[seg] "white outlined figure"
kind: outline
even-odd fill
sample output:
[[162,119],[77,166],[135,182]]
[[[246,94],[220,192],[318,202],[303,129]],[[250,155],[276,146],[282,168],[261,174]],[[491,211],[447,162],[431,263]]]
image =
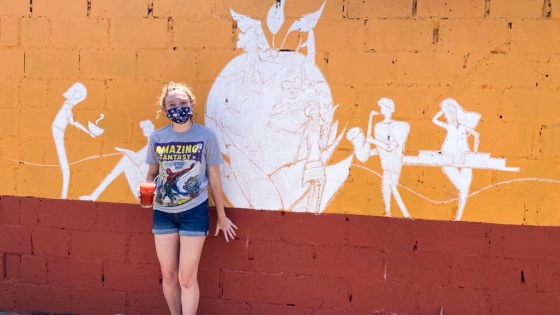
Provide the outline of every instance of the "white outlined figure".
[[[451,98],[447,98],[440,103],[441,109],[431,120],[437,125],[447,130],[447,134],[440,151],[420,151],[418,157],[407,156],[403,157],[404,164],[433,166],[441,166],[444,172],[459,192],[458,209],[454,220],[458,221],[461,220],[469,194],[470,187],[472,180],[472,168],[497,170],[506,171],[519,171],[519,168],[513,167],[506,167],[506,160],[502,158],[491,158],[489,153],[479,153],[478,149],[480,141],[479,137],[479,133],[474,130],[482,116],[478,113],[465,111],[455,99]],[[473,149],[471,150],[468,139],[472,135],[474,139]],[[441,115],[447,118],[445,122],[440,120]]]
[[70,170],[64,142],[64,136],[66,129],[69,124],[85,132],[94,138],[102,133],[104,129],[98,128],[90,131],[74,119],[72,110],[74,106],[86,99],[87,95],[87,88],[81,83],[76,81],[63,95],[66,99],[66,100],[57,114],[52,124],[52,132],[58,156],[60,168],[61,168],[63,182],[62,186],[61,199],[66,199],[67,196],[70,178]]
[[[379,113],[372,110],[369,118],[367,134],[365,138],[361,130],[357,126],[348,131],[347,138],[354,144],[356,157],[359,161],[364,162],[372,155],[379,155],[383,171],[382,182],[381,187],[386,216],[391,216],[391,212],[390,208],[392,195],[397,203],[404,217],[408,218],[410,216],[398,191],[399,180],[403,164],[403,156],[405,144],[410,130],[409,123],[392,120],[392,115],[395,110],[395,104],[391,99],[385,98],[381,98],[378,102],[381,113],[384,117],[383,121],[379,122],[372,128],[373,117]],[[376,148],[370,150],[370,144],[376,145]],[[372,138],[372,130],[375,134]]]
[[305,130],[303,137],[308,152],[303,175],[303,185],[309,185],[307,209],[311,212],[316,213],[320,213],[320,208],[326,177],[326,173],[325,172],[326,166],[324,162],[321,158],[321,134],[321,121],[318,104],[313,103],[305,108],[304,113],[310,120],[303,126]]
[[[319,19],[325,4],[318,11],[303,16],[292,24],[287,34],[296,31],[308,33],[307,41],[300,43],[295,51],[283,49],[285,38],[279,48],[272,48],[264,33],[261,22],[230,10],[239,30],[237,47],[245,51],[228,63],[216,79],[210,91],[207,101],[205,125],[214,131],[225,159],[221,171],[224,193],[233,207],[245,208],[320,213],[325,209],[348,176],[353,154],[336,163],[330,163],[330,158],[342,139],[344,132],[338,133],[338,122],[333,119],[336,108],[328,83],[315,62],[315,44],[313,30]],[[284,22],[283,4],[273,5],[268,12],[267,25],[272,34],[276,34]],[[306,55],[298,51],[305,46]]]
[[[457,101],[451,98],[447,98],[440,103],[441,109],[434,117],[432,121],[437,125],[445,129],[447,133],[441,148],[442,153],[452,158],[453,164],[465,164],[466,153],[471,152],[478,152],[479,143],[480,143],[479,133],[474,130],[481,116],[479,113],[467,112],[461,107]],[[444,172],[459,192],[459,206],[455,220],[460,220],[467,200],[472,179],[472,169],[467,167],[459,167],[447,165],[442,168]],[[474,138],[473,150],[471,150],[468,141],[468,137],[472,135]],[[446,122],[442,122],[440,118],[443,114],[446,118]]]
[[[131,191],[136,197],[140,182],[145,181],[149,166],[145,162],[147,151],[147,145],[136,152],[126,149],[116,147],[115,149],[123,154],[123,156],[107,176],[103,180],[95,190],[89,195],[79,197],[80,200],[87,200],[96,201],[104,190],[119,176],[124,173]],[[143,131],[143,135],[148,139],[151,134],[155,129],[154,125],[151,120],[140,121],[140,126]]]

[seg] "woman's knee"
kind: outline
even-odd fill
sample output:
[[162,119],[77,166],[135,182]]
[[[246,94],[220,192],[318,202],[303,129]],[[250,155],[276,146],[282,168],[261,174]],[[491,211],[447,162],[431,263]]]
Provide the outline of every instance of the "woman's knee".
[[177,282],[178,281],[179,281],[178,275],[178,271],[177,270],[172,268],[170,269],[165,269],[161,268],[163,284],[164,283],[167,284],[172,284]]
[[181,287],[188,288],[197,285],[197,272],[195,271],[185,271],[183,272],[179,272],[179,282],[181,286]]

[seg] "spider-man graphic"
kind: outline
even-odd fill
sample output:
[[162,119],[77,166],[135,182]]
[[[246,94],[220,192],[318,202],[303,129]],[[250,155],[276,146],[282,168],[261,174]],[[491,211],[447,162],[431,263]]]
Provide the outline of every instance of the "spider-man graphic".
[[192,163],[190,167],[174,173],[170,168],[166,169],[167,176],[167,180],[164,184],[164,188],[165,192],[164,193],[163,198],[168,197],[169,197],[171,204],[173,204],[173,192],[178,193],[179,193],[179,190],[177,186],[177,182],[181,175],[182,175],[189,172],[195,165],[195,163]]

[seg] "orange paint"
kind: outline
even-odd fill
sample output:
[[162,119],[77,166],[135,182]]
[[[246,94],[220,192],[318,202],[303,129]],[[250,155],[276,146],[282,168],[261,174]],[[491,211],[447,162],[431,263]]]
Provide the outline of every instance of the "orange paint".
[[[475,131],[480,132],[480,151],[507,159],[508,166],[520,167],[519,173],[475,169],[463,221],[537,225],[560,225],[554,202],[560,185],[558,130],[560,94],[557,88],[560,82],[559,0],[551,0],[550,9],[538,1],[521,0],[463,1],[380,1],[328,0],[315,28],[315,63],[325,77],[331,91],[340,130],[353,127],[367,128],[367,117],[381,97],[391,98],[397,104],[393,119],[407,122],[411,127],[404,154],[415,157],[420,150],[439,150],[446,134],[431,121],[443,99],[453,96],[466,110],[479,112],[483,116]],[[92,193],[124,156],[118,147],[137,152],[147,144],[138,122],[150,119],[157,129],[168,123],[165,118],[155,119],[156,98],[163,83],[171,80],[184,81],[192,86],[199,101],[194,121],[204,124],[207,96],[220,71],[234,58],[244,53],[236,47],[240,27],[232,21],[230,8],[261,22],[267,42],[272,44],[272,34],[266,26],[267,11],[273,3],[225,0],[182,3],[170,0],[130,3],[103,0],[45,1],[32,4],[0,0],[0,191],[5,194],[60,199],[62,178],[51,130],[54,117],[66,99],[61,95],[75,82],[82,82],[88,89],[88,97],[73,109],[74,120],[85,126],[104,115],[98,126],[105,132],[94,138],[70,125],[63,136],[71,172],[68,198],[73,200]],[[412,218],[423,219],[452,220],[457,209],[457,191],[439,168],[412,167],[404,166],[399,181],[399,190]],[[379,158],[373,157],[364,163],[353,161],[348,178],[324,212],[379,216],[383,214],[381,179],[373,172],[382,173]],[[312,12],[322,5],[323,0],[288,3],[285,10],[286,21],[275,36],[277,46],[286,34],[290,25],[304,14]],[[125,176],[119,175],[101,194],[98,201],[138,203]],[[330,159],[335,163],[355,153],[352,144],[344,137]],[[306,41],[309,34],[293,32],[286,39],[286,50],[296,50],[300,40]]]

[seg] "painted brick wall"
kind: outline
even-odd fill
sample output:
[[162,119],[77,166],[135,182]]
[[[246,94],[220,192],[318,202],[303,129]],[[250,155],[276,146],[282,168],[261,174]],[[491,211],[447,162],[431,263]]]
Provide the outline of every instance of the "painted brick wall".
[[[107,115],[108,132],[94,142],[75,132],[67,136],[75,158],[83,151],[112,152],[115,146],[142,147],[146,142],[136,122],[155,117],[153,102],[162,83],[169,80],[189,81],[199,97],[201,107],[219,71],[240,52],[234,47],[238,36],[228,8],[262,19],[271,5],[268,1],[228,0],[33,0],[0,0],[0,309],[21,312],[54,312],[62,314],[167,314],[152,240],[150,213],[128,203],[136,202],[122,177],[95,203],[72,200],[55,200],[60,194],[60,170],[56,167],[39,169],[12,162],[18,160],[49,164],[57,163],[49,124],[63,101],[60,94],[78,79],[88,86],[88,97],[77,117],[80,121],[95,120],[102,109]],[[378,182],[373,182],[357,169],[327,211],[339,214],[315,215],[234,209],[227,210],[241,230],[233,243],[210,237],[205,245],[199,278],[202,292],[200,314],[297,314],[320,315],[351,314],[438,314],[443,305],[445,314],[488,314],[495,315],[556,314],[560,308],[560,267],[559,228],[545,226],[559,225],[557,187],[518,183],[469,202],[471,210],[464,219],[487,223],[460,223],[375,217],[383,213]],[[391,96],[398,105],[396,118],[408,121],[414,130],[430,130],[435,105],[444,97],[452,95],[483,115],[481,147],[503,157],[522,170],[519,176],[560,179],[558,134],[560,87],[560,0],[365,0],[328,0],[316,31],[317,49],[316,63],[328,80],[336,104],[342,104],[336,119],[363,127],[372,104],[380,96]],[[401,182],[434,199],[451,197],[451,191],[440,169],[402,175]],[[73,168],[70,199],[90,192],[113,166],[111,161],[97,161]],[[443,220],[452,218],[453,207],[415,200],[416,217]],[[413,131],[407,152],[440,146],[444,134],[432,138]],[[289,23],[304,14],[315,11],[322,1],[303,1],[285,8]],[[474,178],[473,189],[517,178],[509,173],[489,172]],[[353,147],[344,141],[335,156],[347,155]],[[286,43],[291,49],[297,45],[298,36],[291,36]],[[202,110],[194,120],[204,121]]]
[[[481,135],[480,151],[508,159],[508,164],[520,168],[520,172],[475,171],[470,191],[486,191],[470,198],[463,220],[474,222],[560,226],[555,204],[560,176],[557,123],[560,115],[556,109],[560,98],[560,43],[559,0],[452,0],[443,2],[430,0],[328,0],[315,30],[316,64],[325,76],[332,92],[334,104],[340,104],[335,116],[341,126],[367,128],[367,115],[380,97],[391,97],[396,103],[395,119],[406,121],[412,127],[404,154],[417,155],[419,150],[440,148],[445,136],[431,120],[443,98],[453,96],[469,110],[483,114],[477,130]],[[155,120],[154,101],[163,82],[170,80],[184,81],[192,85],[199,101],[194,120],[203,124],[205,103],[213,82],[226,64],[243,52],[236,47],[238,28],[229,9],[264,21],[271,4],[266,1],[218,0],[197,1],[157,0],[60,0],[15,1],[1,0],[0,8],[0,187],[3,194],[59,199],[62,178],[52,138],[51,122],[65,100],[61,94],[77,80],[88,86],[88,97],[75,111],[75,119],[83,124],[96,120],[103,112],[105,133],[95,139],[71,127],[66,134],[65,146],[70,163],[96,154],[104,157],[73,165],[68,199],[75,199],[92,192],[116,163],[115,146],[137,150],[147,143],[137,122],[152,119],[157,128],[164,125],[164,119]],[[402,192],[404,204],[413,204],[411,215],[415,218],[450,220],[457,208],[453,202],[442,202],[458,194],[440,168],[406,167],[399,183],[417,193]],[[351,214],[384,215],[378,178],[363,169],[355,167],[326,212]],[[299,1],[288,1],[285,8],[286,21],[276,37],[281,38],[296,19],[319,8],[323,0]],[[102,193],[99,201],[136,203],[135,195],[125,190],[126,182],[120,177]],[[333,162],[353,153],[352,144],[344,138],[333,155]],[[300,37],[294,32],[287,37],[285,48],[296,49]],[[360,165],[381,173],[378,161],[373,159]],[[491,210],[483,210],[487,204],[496,204]],[[521,178],[534,180],[509,182]],[[39,122],[29,117],[44,117]]]
[[[199,276],[201,291],[200,314],[305,314],[309,315],[356,314],[405,314],[436,315],[443,306],[445,314],[489,314],[496,315],[555,314],[560,307],[560,228],[398,219],[337,214],[317,215],[234,209],[227,212],[240,227],[237,238],[229,244],[221,238],[209,237],[204,247]],[[161,288],[159,268],[150,231],[151,213],[134,205],[66,201],[3,196],[0,201],[0,309],[21,312],[52,312],[67,314],[167,314]]]

